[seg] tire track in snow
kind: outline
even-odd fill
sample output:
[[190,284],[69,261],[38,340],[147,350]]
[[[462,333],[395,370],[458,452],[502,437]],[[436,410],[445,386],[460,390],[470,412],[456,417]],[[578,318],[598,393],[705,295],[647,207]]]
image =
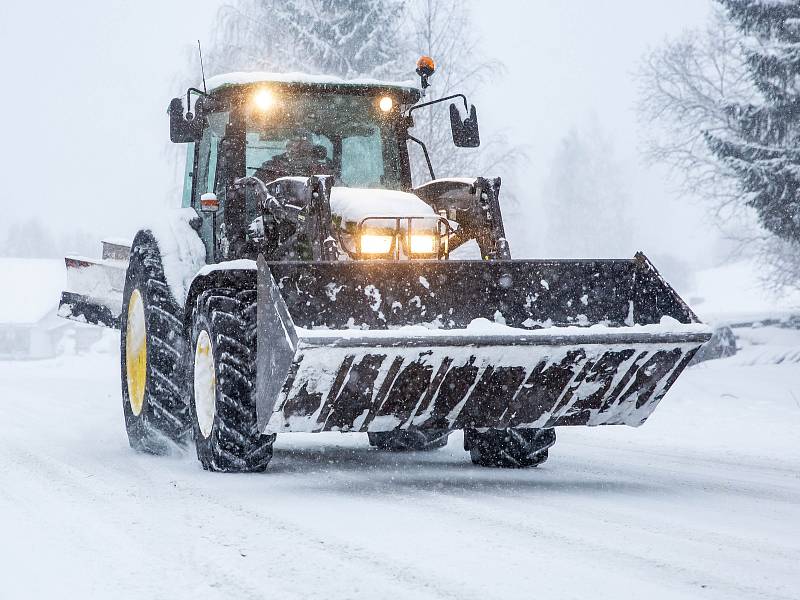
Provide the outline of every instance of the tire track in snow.
[[[204,524],[214,523],[220,512],[210,507],[224,508],[226,521],[233,519],[241,521],[241,527],[212,528],[203,532],[203,536],[217,541],[219,545],[230,548],[240,548],[244,546],[239,536],[252,528],[254,523],[267,528],[267,535],[273,539],[278,531],[282,540],[272,540],[275,549],[286,548],[294,556],[300,545],[308,554],[319,555],[314,564],[329,572],[330,580],[337,572],[360,573],[363,578],[366,573],[353,563],[368,567],[366,574],[380,572],[384,581],[388,579],[408,590],[405,596],[398,592],[393,597],[418,598],[422,597],[482,600],[482,596],[473,594],[469,589],[453,590],[459,586],[454,581],[443,586],[441,580],[422,576],[418,567],[404,563],[396,557],[379,557],[375,550],[339,540],[324,539],[311,529],[267,513],[209,495],[205,490],[187,483],[174,481],[172,487],[153,479],[152,473],[137,467],[137,474],[149,483],[148,490],[158,490],[163,497],[165,491],[178,499],[181,506],[190,506]],[[119,518],[119,507],[111,504],[110,499],[123,500],[115,504],[126,504],[130,499],[118,492],[133,482],[123,479],[120,486],[106,486],[104,494],[88,481],[99,482],[97,474],[90,474],[52,457],[37,455],[28,450],[16,448],[17,463],[25,462],[31,467],[25,472],[36,473],[49,485],[56,484],[72,490],[71,498],[91,498],[93,519],[98,507],[111,514],[113,522]],[[252,578],[252,572],[243,573],[234,578],[207,559],[199,566],[203,572],[216,572],[220,578],[231,581],[243,597],[264,598],[257,588],[244,588],[242,582]],[[151,528],[148,536],[134,530],[144,552],[158,532]],[[121,473],[99,465],[93,465],[117,478]],[[291,595],[299,593],[296,589],[283,583],[284,593]],[[291,570],[296,557],[290,556],[285,564],[286,569]],[[163,512],[167,507],[161,502],[149,500]],[[298,573],[290,581],[297,582],[308,573]],[[123,534],[129,539],[132,530],[127,527]],[[336,567],[329,564],[326,569],[321,566],[332,561],[339,563]],[[197,504],[197,498],[203,498],[205,506]],[[208,474],[212,478],[220,478],[219,474]],[[269,586],[274,586],[275,582],[272,578]],[[132,454],[131,459],[135,463],[136,456]],[[261,536],[250,536],[260,540]]]
[[[726,599],[734,597],[749,598],[757,597],[778,600],[793,600],[797,597],[775,592],[768,592],[752,586],[732,583],[728,577],[723,577],[686,565],[682,565],[624,550],[615,545],[601,543],[598,535],[589,536],[579,533],[556,532],[552,529],[524,523],[517,519],[511,520],[499,517],[497,511],[476,509],[476,501],[460,498],[448,497],[449,501],[445,516],[450,517],[458,516],[478,521],[496,531],[501,529],[516,537],[535,538],[539,543],[543,541],[553,547],[566,547],[572,549],[585,560],[601,555],[604,559],[613,557],[621,564],[628,566],[635,565],[667,575],[671,578],[679,577],[687,588],[696,588],[698,582],[704,582],[708,586],[702,591],[717,594]],[[598,522],[593,519],[584,519],[586,527],[577,527],[573,520],[577,511],[575,507],[563,505],[555,511],[568,518],[571,529],[594,531]],[[430,509],[435,508],[441,504],[428,499],[418,503]],[[693,562],[696,557],[692,554],[686,559]],[[657,533],[648,529],[643,531],[649,534]],[[428,491],[427,496],[433,496],[433,492]],[[619,523],[628,528],[627,523]],[[566,523],[562,517],[561,524]]]
[[[688,486],[709,493],[785,503],[794,506],[800,501],[800,492],[798,488],[764,480],[758,481],[739,479],[721,480],[719,477],[720,469],[714,470],[710,468],[704,471],[688,462],[670,466],[665,466],[640,457],[637,460],[635,450],[626,454],[634,458],[623,461],[616,461],[610,457],[601,459],[590,455],[580,457],[581,464],[587,466],[586,472],[619,478],[631,479],[631,475],[635,468],[640,466],[638,476],[644,473],[651,475],[657,472],[670,475],[669,479],[661,477],[659,481],[665,486],[686,488]],[[560,468],[575,469],[576,459],[573,463],[573,456],[562,456],[558,463]],[[592,464],[597,466],[590,471],[587,467]],[[609,453],[613,453],[617,448],[608,448]],[[780,477],[782,482],[786,477]]]
[[[333,541],[329,538],[321,539],[314,530],[285,519],[278,519],[275,515],[210,496],[206,492],[199,488],[182,484],[181,488],[193,498],[202,497],[209,503],[256,519],[260,522],[269,523],[271,532],[280,531],[296,544],[298,537],[306,547],[319,551],[316,545],[324,545],[326,551],[331,550],[338,552],[337,557],[346,557],[348,568],[352,569],[351,559],[382,572],[396,583],[434,593],[434,598],[441,598],[485,600],[485,596],[477,594],[466,588],[458,590],[452,589],[460,585],[456,582],[450,582],[445,585],[439,579],[422,576],[419,572],[419,567],[405,563],[396,556],[381,558],[375,550],[350,542],[345,542],[340,539]],[[419,597],[412,593],[411,598]]]
[[773,475],[777,478],[800,478],[797,466],[790,461],[761,461],[749,455],[742,455],[739,460],[726,459],[721,457],[707,458],[696,452],[681,453],[673,451],[663,452],[646,447],[632,447],[613,445],[594,444],[581,441],[570,440],[559,442],[559,446],[564,449],[568,449],[573,446],[636,456],[636,457],[649,456],[654,458],[663,459],[683,465],[690,466],[704,464],[710,467],[724,466],[739,471],[750,471],[759,475]]
[[[778,550],[773,547],[756,544],[752,549],[753,540],[716,532],[708,539],[705,534],[685,526],[635,518],[628,512],[618,511],[613,516],[600,510],[588,509],[563,500],[563,495],[553,500],[551,496],[538,496],[528,503],[529,513],[544,507],[552,516],[550,522],[563,523],[565,518],[569,519],[570,530],[595,531],[599,522],[611,530],[638,529],[639,537],[643,534],[665,544],[667,548],[676,544],[688,544],[694,547],[683,560],[680,556],[673,556],[668,559],[651,558],[632,552],[621,550],[618,546],[599,543],[596,536],[587,537],[580,532],[554,534],[549,530],[520,523],[519,519],[500,518],[496,514],[503,514],[485,503],[470,498],[470,481],[458,483],[459,495],[450,494],[446,491],[431,491],[428,481],[434,477],[428,477],[422,484],[407,480],[403,485],[413,488],[416,494],[411,501],[429,513],[436,512],[444,519],[452,519],[462,523],[473,521],[491,525],[490,530],[501,528],[515,536],[524,535],[527,542],[533,537],[571,548],[586,548],[590,550],[589,556],[615,557],[621,564],[629,565],[634,564],[662,574],[666,573],[672,578],[679,577],[689,589],[698,581],[713,582],[713,588],[724,594],[737,593],[741,598],[763,593],[758,588],[731,583],[729,578],[710,575],[705,571],[687,563],[696,560],[699,549],[710,560],[716,560],[720,546],[739,554],[743,563],[756,564],[763,559],[776,558],[791,564],[796,555],[789,550]],[[355,472],[338,473],[355,483],[363,483],[364,477]],[[771,598],[780,599],[791,598],[779,592],[771,592]],[[576,516],[585,526],[577,527],[573,522]],[[512,513],[517,516],[526,514],[524,510]],[[594,476],[598,471],[586,470]],[[460,515],[463,519],[453,519],[454,515]],[[436,463],[424,463],[429,468]],[[460,504],[462,508],[455,508],[454,503]],[[580,472],[582,477],[586,478],[586,472]],[[513,500],[521,506],[523,501]]]
[[[16,447],[10,453],[5,449],[4,453],[17,459],[10,464],[26,465],[25,473],[37,475],[43,488],[51,489],[54,484],[65,490],[74,492],[66,500],[74,505],[70,512],[71,520],[58,523],[61,528],[67,528],[71,540],[85,539],[84,547],[98,547],[98,534],[106,544],[99,544],[99,548],[113,548],[124,538],[126,546],[126,554],[153,559],[154,540],[163,538],[164,528],[155,529],[140,520],[133,523],[123,523],[125,506],[130,506],[130,494],[121,494],[118,487],[107,487],[103,492],[87,482],[99,482],[97,475],[85,472],[52,457],[34,454],[28,450]],[[210,558],[194,562],[191,576],[213,574],[216,581],[226,581],[226,587],[213,597],[229,599],[231,592],[238,598],[258,600],[265,597],[264,590],[246,585],[247,577],[232,577],[229,569],[221,567]],[[149,587],[148,591],[140,590],[140,595],[158,598],[174,598],[174,594],[164,594],[163,583],[143,577],[135,577],[136,585]],[[86,515],[87,519],[77,519],[74,514],[80,510]],[[98,516],[104,512],[109,518],[98,520]],[[109,532],[99,531],[100,526],[113,530]],[[210,590],[206,589],[201,595],[208,598]],[[291,594],[292,590],[288,588],[281,591],[286,594]],[[218,587],[212,582],[205,587],[211,588]],[[140,531],[143,524],[148,531]],[[170,560],[175,561],[176,557],[171,555]],[[119,502],[110,503],[110,498]],[[160,504],[159,510],[166,508]]]

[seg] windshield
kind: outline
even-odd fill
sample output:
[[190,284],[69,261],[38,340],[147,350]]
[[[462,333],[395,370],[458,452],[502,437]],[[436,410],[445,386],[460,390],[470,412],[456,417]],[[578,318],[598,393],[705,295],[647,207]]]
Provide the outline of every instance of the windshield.
[[256,176],[266,182],[285,176],[333,175],[335,185],[351,187],[401,189],[401,179],[397,139],[391,121],[382,117],[374,97],[369,96],[326,93],[315,95],[301,93],[290,96],[275,97],[267,110],[249,110],[247,118],[246,151],[247,174]]

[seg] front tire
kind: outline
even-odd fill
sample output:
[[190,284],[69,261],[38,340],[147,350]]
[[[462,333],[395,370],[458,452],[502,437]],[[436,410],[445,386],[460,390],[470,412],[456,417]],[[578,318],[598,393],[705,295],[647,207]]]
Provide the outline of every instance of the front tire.
[[191,433],[183,361],[185,350],[185,336],[181,310],[174,298],[166,281],[158,245],[149,233],[143,232],[136,236],[132,249],[123,296],[123,308],[120,321],[121,335],[121,375],[124,418],[130,446],[137,451],[161,455],[169,451],[170,443],[184,443]]
[[538,466],[548,460],[548,450],[556,441],[555,430],[551,428],[547,429],[524,429],[506,428],[504,429],[489,429],[485,431],[470,429],[465,430],[464,439],[465,449],[469,451],[472,462],[477,465],[488,467],[511,468],[525,468]]
[[386,432],[375,432],[367,433],[370,445],[381,450],[401,452],[406,451],[426,451],[438,449],[446,446],[451,431],[445,430],[423,430],[413,429],[397,430]]
[[191,337],[193,349],[189,361],[190,406],[198,459],[206,470],[221,472],[259,472],[265,470],[272,456],[272,446],[276,435],[261,435],[257,426],[255,385],[256,331],[256,290],[237,290],[229,288],[215,288],[203,292],[197,297],[193,313]]

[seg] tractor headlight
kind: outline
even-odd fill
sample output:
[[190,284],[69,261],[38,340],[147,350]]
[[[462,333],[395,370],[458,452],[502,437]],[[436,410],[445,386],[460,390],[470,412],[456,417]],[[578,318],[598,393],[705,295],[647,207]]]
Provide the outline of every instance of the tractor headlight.
[[262,112],[268,111],[273,105],[275,101],[274,97],[271,91],[267,89],[259,89],[254,95],[252,99],[256,109]]
[[388,255],[392,250],[393,243],[395,238],[391,235],[368,233],[363,233],[359,238],[360,253],[366,255]]
[[438,253],[438,246],[436,236],[429,234],[417,234],[411,233],[409,240],[409,251],[411,255],[434,255]]
[[383,96],[379,101],[379,107],[382,112],[387,113],[391,111],[394,107],[394,103],[393,99],[389,96]]

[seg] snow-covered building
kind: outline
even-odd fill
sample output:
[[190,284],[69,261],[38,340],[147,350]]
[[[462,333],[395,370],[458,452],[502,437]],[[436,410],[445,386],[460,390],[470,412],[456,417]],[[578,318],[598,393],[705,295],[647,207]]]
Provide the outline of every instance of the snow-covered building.
[[63,260],[39,259],[0,258],[0,330],[0,360],[49,358],[65,350],[84,351],[100,339],[101,332],[95,328],[68,321],[57,316],[58,302],[66,281],[65,268]]

